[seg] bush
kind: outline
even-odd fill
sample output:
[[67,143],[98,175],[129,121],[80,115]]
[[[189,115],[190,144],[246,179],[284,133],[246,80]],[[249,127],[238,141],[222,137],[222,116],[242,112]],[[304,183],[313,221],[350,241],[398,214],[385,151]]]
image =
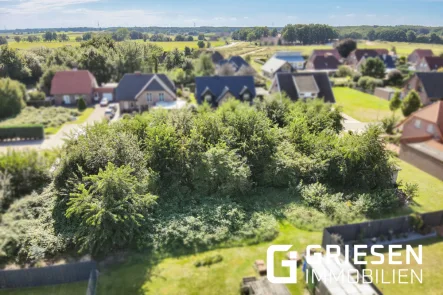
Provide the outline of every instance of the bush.
[[207,257],[194,263],[195,267],[211,266],[213,264],[219,263],[224,260],[222,256],[218,254],[219,255],[211,256]]
[[378,57],[374,58],[368,57],[362,65],[361,68],[360,73],[361,71],[362,76],[367,76],[375,78],[383,79],[385,76],[385,72],[386,70],[384,62],[379,58]]
[[291,224],[298,228],[298,229],[310,231],[322,231],[326,227],[332,226],[334,224],[332,220],[328,219],[326,215],[320,212],[313,208],[297,205],[299,204],[292,204],[285,210],[284,214]]
[[78,99],[77,102],[77,108],[80,112],[84,111],[87,107],[86,103],[83,97],[82,97]]
[[28,93],[30,102],[31,101],[44,101],[46,98],[46,96],[44,92],[38,91],[33,91]]
[[370,92],[374,92],[375,88],[384,86],[383,85],[383,81],[379,79],[376,79],[368,76],[364,76],[360,78],[358,82],[358,86],[364,90]]
[[402,112],[405,117],[409,116],[409,115],[418,110],[421,106],[421,102],[420,97],[416,91],[413,90],[409,92],[409,93],[404,99],[402,105]]
[[396,87],[402,87],[403,85],[403,78],[404,78],[402,74],[399,70],[393,70],[388,73],[387,81],[387,85],[393,86]]
[[0,79],[0,120],[19,114],[22,108],[25,106],[26,92],[25,86],[17,81],[7,78],[5,79]]
[[181,89],[177,89],[177,94],[176,92],[177,96],[178,97],[183,97],[183,91]]
[[337,72],[335,74],[336,77],[346,78],[348,77],[352,77],[353,75],[353,71],[349,66],[343,65],[341,66],[339,66]]
[[43,126],[39,125],[23,125],[21,126],[0,126],[0,141],[5,140],[13,139],[30,140],[37,140],[44,139],[44,131]]
[[393,116],[383,118],[382,121],[382,127],[385,132],[390,135],[392,135],[394,134],[394,130],[396,126],[398,121],[397,117]]

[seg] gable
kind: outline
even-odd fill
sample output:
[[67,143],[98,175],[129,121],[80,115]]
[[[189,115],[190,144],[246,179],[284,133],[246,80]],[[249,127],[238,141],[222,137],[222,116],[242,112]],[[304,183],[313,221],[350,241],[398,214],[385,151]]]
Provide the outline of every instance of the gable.
[[148,86],[143,90],[146,91],[163,91],[165,90],[161,84],[160,86],[160,84],[157,80],[153,80],[152,82],[148,84]]
[[62,95],[85,94],[92,94],[93,88],[97,86],[97,83],[94,77],[89,71],[81,70],[73,70],[71,71],[60,71],[55,74],[52,80],[51,85],[51,89],[50,91],[51,95]]
[[241,99],[241,94],[248,90],[252,97],[256,97],[256,94],[254,82],[254,78],[251,76],[215,76],[213,77],[195,77],[196,87],[196,98],[199,103],[202,103],[205,94],[210,93],[216,98],[222,97],[228,92],[237,99]]

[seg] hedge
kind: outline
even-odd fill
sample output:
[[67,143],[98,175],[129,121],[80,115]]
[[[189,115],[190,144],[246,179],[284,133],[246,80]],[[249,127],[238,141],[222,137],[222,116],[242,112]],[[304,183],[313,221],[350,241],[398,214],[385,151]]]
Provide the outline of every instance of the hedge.
[[21,125],[19,126],[0,126],[0,140],[16,139],[29,140],[35,140],[44,139],[44,127],[41,125]]

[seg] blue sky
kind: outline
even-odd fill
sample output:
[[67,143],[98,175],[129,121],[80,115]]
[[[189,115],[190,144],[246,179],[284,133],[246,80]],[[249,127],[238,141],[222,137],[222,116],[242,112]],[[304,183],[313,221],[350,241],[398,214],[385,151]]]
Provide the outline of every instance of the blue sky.
[[340,0],[336,1],[318,0],[303,1],[293,0],[276,0],[272,1],[248,0],[224,0],[220,1],[202,0],[128,0],[124,1],[110,0],[0,0],[0,29],[52,27],[60,27],[97,26],[98,21],[102,27],[115,26],[194,26],[232,26],[253,26],[257,25],[276,26],[283,26],[288,23],[325,23],[333,25],[383,25],[416,24],[435,26],[443,26],[443,0],[388,0],[358,1]]

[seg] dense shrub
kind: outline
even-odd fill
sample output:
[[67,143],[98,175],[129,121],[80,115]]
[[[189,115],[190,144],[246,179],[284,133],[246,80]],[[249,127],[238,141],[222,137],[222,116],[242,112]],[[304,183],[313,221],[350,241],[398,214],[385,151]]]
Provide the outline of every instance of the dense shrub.
[[401,109],[404,116],[406,117],[418,110],[421,106],[421,101],[420,97],[416,91],[412,90],[413,91],[410,91],[408,95],[404,98]]
[[83,97],[81,97],[81,98],[77,100],[77,108],[80,112],[85,110],[87,107],[86,103]]
[[25,105],[26,94],[26,90],[24,85],[14,80],[7,78],[4,79],[0,79],[0,120],[9,117],[19,114],[21,110]]
[[392,135],[394,134],[394,130],[396,126],[398,121],[397,117],[393,116],[383,118],[382,121],[382,127],[385,132],[390,135]]
[[218,254],[219,255],[211,256],[207,257],[194,263],[195,267],[212,266],[210,265],[218,263],[224,260],[222,256]]
[[7,126],[0,126],[0,141],[5,140],[13,139],[30,140],[39,140],[44,139],[44,131],[43,126],[39,125],[25,125],[11,126],[5,125]]
[[345,65],[341,65],[340,67],[339,65],[337,72],[335,74],[336,77],[345,78],[354,76],[353,75],[353,71],[350,67]]
[[33,91],[28,93],[30,102],[31,101],[44,101],[46,97],[45,93],[40,91]]
[[364,90],[370,92],[374,92],[375,88],[384,86],[383,85],[383,81],[381,79],[377,79],[367,76],[362,76],[358,81],[358,86]]

